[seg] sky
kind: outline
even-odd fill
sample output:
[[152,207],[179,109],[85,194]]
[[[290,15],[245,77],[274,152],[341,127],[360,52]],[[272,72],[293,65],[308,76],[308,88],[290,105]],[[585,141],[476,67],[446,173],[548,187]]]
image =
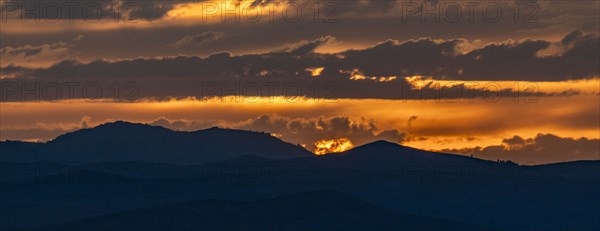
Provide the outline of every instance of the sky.
[[385,140],[416,148],[468,155],[491,160],[509,160],[524,164],[537,164],[600,158],[600,1],[513,1],[357,0],[335,1],[237,0],[127,1],[123,0],[53,1],[0,0],[0,140],[47,141],[67,132],[118,120],[145,123],[185,131],[219,127],[267,132],[287,142],[296,143],[317,154],[337,152],[378,140]]

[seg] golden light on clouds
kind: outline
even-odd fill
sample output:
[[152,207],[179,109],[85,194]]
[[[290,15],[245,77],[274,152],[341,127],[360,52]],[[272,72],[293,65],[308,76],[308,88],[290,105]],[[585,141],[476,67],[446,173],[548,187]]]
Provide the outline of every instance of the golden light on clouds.
[[363,72],[358,69],[353,69],[352,71],[348,71],[340,70],[340,73],[349,73],[350,75],[350,79],[353,80],[369,80],[379,82],[389,82],[393,81],[397,79],[397,76],[383,76],[379,77],[375,76],[366,76]]
[[[116,21],[113,17],[100,18],[88,21],[84,20],[62,20],[54,21],[44,20],[34,21],[32,18],[25,26],[19,17],[9,20],[3,20],[2,25],[2,33],[14,34],[64,33],[70,31],[106,31],[117,30],[125,28],[130,29],[146,29],[169,28],[184,26],[196,25],[199,23],[205,24],[247,22],[245,23],[263,22],[267,23],[277,21],[288,9],[290,15],[294,14],[292,9],[286,8],[286,4],[275,1],[261,4],[260,6],[253,6],[254,0],[213,0],[202,2],[195,2],[174,4],[174,8],[169,11],[162,17],[151,21],[137,17],[132,17],[128,20],[126,15]],[[111,10],[105,9],[102,15],[111,15],[115,13]],[[38,17],[42,17],[42,13],[38,13]]]
[[397,77],[395,76],[392,76],[388,77],[382,77],[376,78],[378,77],[372,77],[372,80],[375,80],[381,82],[389,82],[397,79]]
[[351,71],[351,75],[350,79],[353,80],[364,80],[368,78],[359,70],[357,69],[355,69]]
[[350,149],[354,147],[353,143],[348,139],[346,138],[341,138],[337,139],[325,140],[320,140],[316,142],[315,143],[316,148],[313,152],[318,155],[323,155],[331,153],[337,153],[345,151]]
[[[108,100],[85,101],[81,100],[46,102],[1,102],[0,118],[1,139],[13,139],[40,140],[51,139],[63,133],[57,132],[51,134],[33,133],[24,133],[34,128],[40,128],[44,130],[73,129],[79,127],[83,118],[88,118],[85,123],[92,127],[110,121],[120,120],[149,123],[163,117],[172,120],[183,120],[207,125],[194,127],[198,129],[213,126],[235,127],[264,115],[275,115],[299,122],[313,121],[338,117],[349,118],[350,125],[374,123],[373,133],[378,134],[386,130],[393,129],[407,133],[409,139],[405,140],[403,144],[417,148],[430,149],[458,148],[489,145],[501,143],[503,139],[517,135],[525,137],[534,137],[539,133],[549,133],[564,137],[577,137],[600,138],[598,133],[600,104],[598,89],[600,81],[597,79],[588,81],[573,81],[558,83],[538,82],[539,90],[544,92],[574,88],[581,91],[580,95],[547,97],[539,97],[537,102],[531,103],[516,101],[511,97],[503,98],[496,102],[488,102],[481,99],[467,99],[446,101],[422,100],[342,99],[328,100],[297,97],[293,98],[279,97],[249,97],[235,96],[202,100],[190,98],[177,100],[159,101],[146,100],[135,102],[115,102]],[[320,140],[328,140],[332,137],[344,137],[350,139],[354,145],[362,145],[365,141],[346,135],[343,130],[322,131],[314,130],[318,133],[311,136],[307,133],[301,136],[296,134],[303,131],[291,127],[280,130],[269,130],[272,125],[266,125],[255,129],[275,134],[285,141],[307,145],[310,150],[314,150],[313,144]],[[510,86],[511,82],[502,82],[501,86]]]
[[274,17],[279,17],[285,8],[285,5],[275,1],[256,5],[254,0],[218,0],[214,1],[176,4],[174,9],[170,10],[167,14],[167,19],[188,19],[201,20],[205,23],[232,22],[239,21],[269,21],[274,20]]
[[308,68],[305,70],[311,73],[311,76],[316,77],[321,75],[321,74],[324,69],[324,67],[319,67],[315,68]]

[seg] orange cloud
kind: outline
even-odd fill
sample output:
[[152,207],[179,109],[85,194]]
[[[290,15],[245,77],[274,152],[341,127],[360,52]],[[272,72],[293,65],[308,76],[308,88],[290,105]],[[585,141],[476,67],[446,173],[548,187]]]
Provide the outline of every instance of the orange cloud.
[[346,138],[338,138],[340,139],[324,140],[320,140],[316,142],[315,143],[316,148],[313,152],[318,155],[323,155],[331,153],[337,153],[345,151],[350,149],[354,147],[354,146],[350,140]]

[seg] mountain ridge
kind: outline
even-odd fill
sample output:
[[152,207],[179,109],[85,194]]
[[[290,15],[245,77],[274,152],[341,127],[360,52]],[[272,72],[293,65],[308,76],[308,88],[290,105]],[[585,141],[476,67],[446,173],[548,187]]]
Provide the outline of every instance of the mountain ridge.
[[0,148],[3,152],[0,156],[0,161],[7,162],[26,162],[46,160],[61,163],[83,163],[117,161],[140,161],[175,164],[200,164],[211,161],[219,161],[245,155],[253,155],[273,159],[285,159],[299,157],[309,157],[314,155],[302,147],[285,142],[267,133],[240,130],[217,128],[212,128],[190,132],[182,131],[174,131],[163,127],[137,123],[119,121],[67,133],[45,143],[32,143],[16,141],[4,141],[0,143]]
[[[535,166],[522,166],[507,162],[488,161],[465,156],[425,151],[385,141],[377,141],[340,153],[318,156],[267,134],[214,128],[192,132],[178,132],[159,127],[140,124],[113,123],[96,130],[91,129],[66,136],[52,144],[11,141],[0,143],[0,161],[6,161],[9,151],[17,155],[40,151],[29,156],[28,162],[0,162],[0,183],[10,185],[3,188],[3,201],[0,216],[12,219],[0,219],[0,229],[44,227],[55,224],[64,224],[68,227],[79,227],[81,219],[93,218],[99,230],[115,230],[106,227],[103,216],[119,214],[147,221],[154,217],[164,224],[171,219],[160,216],[162,210],[156,210],[157,206],[208,199],[220,199],[230,201],[248,201],[306,191],[322,189],[340,190],[375,206],[414,215],[478,225],[501,230],[528,230],[535,229],[582,230],[586,227],[598,228],[598,199],[600,171],[600,161],[581,161]],[[295,212],[294,207],[309,205],[309,201],[293,197],[284,208],[266,211],[277,215],[279,211]],[[178,207],[203,212],[195,218],[213,211],[201,203],[196,207],[181,207],[181,203],[166,212],[179,219]],[[227,205],[251,211],[243,214],[252,214],[259,209],[280,204],[274,203],[246,205],[235,202]],[[353,216],[340,217],[352,222],[361,219],[380,224],[393,218],[382,220],[376,216],[367,219],[359,212],[349,212]],[[324,208],[343,208],[344,201],[332,206],[312,205],[308,213]],[[211,152],[233,154],[212,158],[188,159],[200,154],[211,156]],[[45,148],[68,152],[56,159],[46,158],[58,152],[42,152]],[[112,158],[78,161],[77,156],[111,156]],[[128,134],[139,130],[153,133],[139,136]],[[96,140],[96,134],[112,134],[105,140]],[[551,223],[541,224],[529,221],[547,218]],[[143,225],[148,223],[133,221],[118,224]],[[289,150],[299,151],[301,155],[286,155]],[[190,220],[183,220],[190,227],[197,225]],[[323,204],[336,196],[324,196]],[[94,150],[98,148],[100,152],[86,152],[85,148]],[[315,222],[322,221],[319,216],[313,216]],[[133,214],[129,213],[132,209],[142,209]],[[123,154],[138,158],[121,158]],[[346,212],[344,208],[332,212]]]
[[[133,122],[118,121],[102,124],[92,128],[86,128],[66,133],[44,143],[17,141],[0,141],[0,162],[24,162],[47,161],[61,163],[83,163],[135,161],[181,165],[194,165],[213,162],[218,162],[246,156],[255,156],[261,158],[277,160],[315,157],[313,153],[299,146],[284,141],[264,132],[242,130],[214,127],[193,131],[175,131],[165,127]],[[367,159],[378,162],[384,166],[390,161],[399,160],[417,162],[466,162],[479,164],[496,162],[461,155],[422,150],[383,140],[378,140],[342,152],[326,154],[320,157],[334,160],[343,157],[348,161],[363,161]]]

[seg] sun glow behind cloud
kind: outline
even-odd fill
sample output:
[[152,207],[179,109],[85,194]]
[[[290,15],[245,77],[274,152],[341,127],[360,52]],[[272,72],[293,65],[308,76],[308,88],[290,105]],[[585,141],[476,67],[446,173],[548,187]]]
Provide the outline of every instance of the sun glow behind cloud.
[[345,151],[350,149],[354,147],[353,143],[348,139],[346,138],[341,138],[337,139],[325,140],[320,140],[316,142],[315,143],[316,148],[313,152],[318,155],[323,155],[331,153],[337,153]]
[[311,73],[311,76],[316,77],[320,76],[324,69],[324,67],[319,67],[315,68],[308,68],[305,70]]
[[[216,98],[206,100],[186,99],[163,101],[113,102],[109,100],[91,101],[81,100],[46,102],[2,102],[1,118],[2,139],[52,139],[52,135],[35,134],[26,132],[41,122],[45,123],[44,128],[60,125],[77,125],[85,115],[91,118],[87,123],[91,126],[115,120],[125,120],[135,122],[151,122],[163,117],[173,120],[182,120],[205,124],[204,128],[211,126],[237,127],[249,120],[254,120],[262,115],[279,115],[286,118],[298,120],[289,124],[310,120],[317,121],[321,118],[347,117],[352,124],[374,123],[373,133],[377,134],[389,129],[394,129],[408,133],[404,144],[419,148],[433,149],[458,148],[487,145],[500,143],[504,138],[519,135],[525,137],[533,137],[540,133],[550,133],[564,137],[579,137],[598,138],[598,92],[588,85],[598,86],[598,81],[590,81],[586,83],[567,83],[568,86],[586,85],[590,90],[581,95],[540,98],[536,103],[515,102],[512,98],[503,99],[497,102],[457,100],[450,103],[420,100],[339,99],[332,101],[327,101],[304,98],[264,97],[255,99],[250,102],[244,97],[234,97]],[[333,126],[326,136],[304,132],[298,127],[289,127],[271,131],[271,124],[258,128],[247,128],[276,134],[285,141],[307,145],[312,150],[315,142],[322,140],[330,140],[334,137],[344,137],[357,146],[372,140],[361,140],[347,135],[353,128]],[[555,88],[560,84],[552,83],[548,87]],[[545,89],[546,83],[540,83],[540,88]]]
[[285,5],[275,1],[263,3],[259,5],[256,5],[254,0],[217,0],[213,1],[177,4],[174,9],[173,9],[167,13],[167,18],[172,19],[199,19],[206,23],[233,22],[236,20],[247,20],[251,21],[258,20],[268,21],[280,16],[285,8]]

